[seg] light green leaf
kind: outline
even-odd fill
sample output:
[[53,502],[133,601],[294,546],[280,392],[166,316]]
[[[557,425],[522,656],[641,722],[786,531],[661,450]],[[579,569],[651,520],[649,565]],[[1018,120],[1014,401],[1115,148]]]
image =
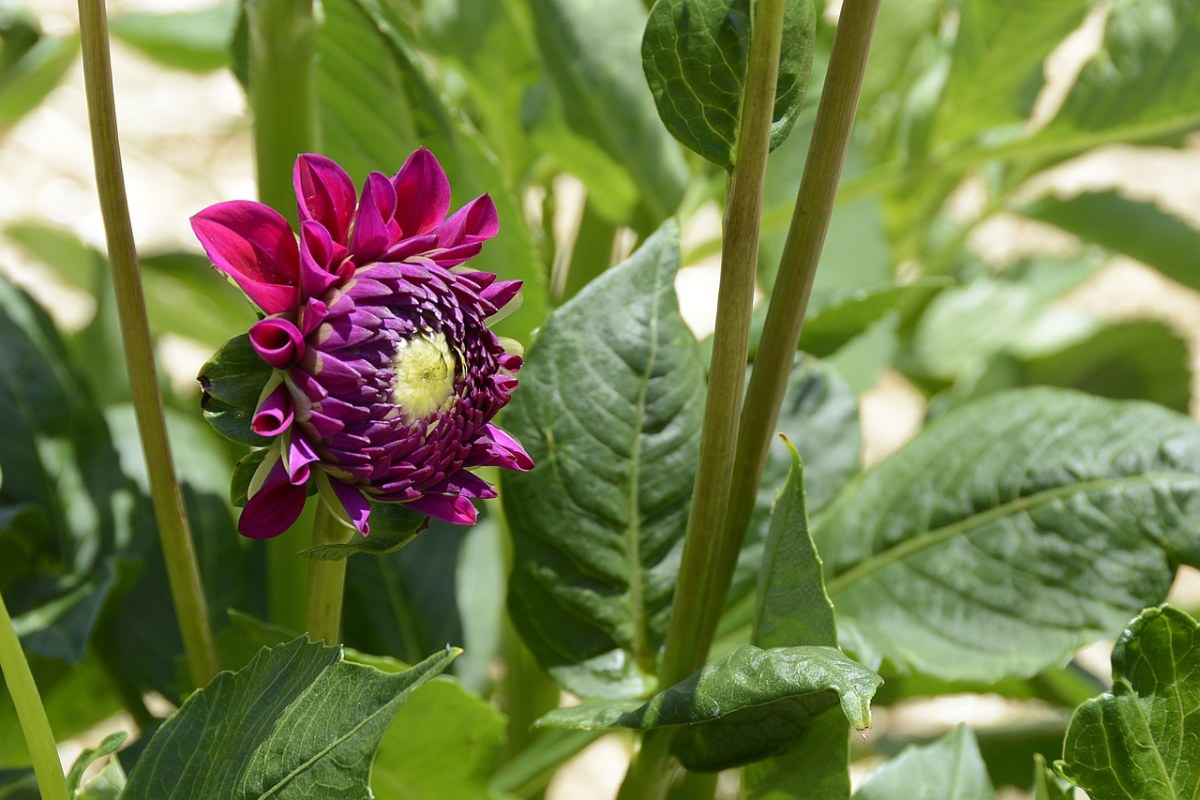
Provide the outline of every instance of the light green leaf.
[[583,696],[640,697],[653,688],[657,654],[668,622],[692,488],[704,397],[704,373],[694,338],[679,315],[673,282],[679,259],[677,226],[671,221],[625,262],[606,272],[553,314],[530,352],[521,376],[522,386],[506,413],[506,424],[523,443],[537,466],[529,473],[504,472],[501,488],[515,546],[509,601],[518,630],[544,669],[563,686]]
[[914,303],[951,283],[949,279],[927,278],[908,284],[890,283],[863,288],[830,292],[819,298],[815,298],[805,319],[799,346],[803,352],[820,357],[830,356],[902,303]]
[[705,771],[722,769],[754,761],[786,749],[812,720],[838,705],[853,726],[861,731],[870,727],[869,702],[881,680],[879,676],[830,647],[793,647],[764,650],[747,644],[719,661],[710,662],[689,678],[659,694],[639,707],[632,701],[589,700],[578,706],[554,710],[537,721],[539,726],[591,730],[610,728],[629,728],[641,731],[680,726],[671,748],[687,768]]
[[558,92],[568,126],[579,136],[592,140],[631,176],[648,211],[650,219],[637,227],[652,228],[677,210],[688,179],[688,169],[681,152],[662,127],[640,69],[639,42],[647,14],[639,0],[532,0],[534,30],[546,71]]
[[958,140],[983,134],[993,127],[1021,122],[1027,117],[1042,86],[1044,62],[1065,36],[1081,24],[1092,0],[1060,0],[1051,4],[1034,0],[966,0],[961,7],[961,16],[949,74],[936,115],[934,136],[943,140]]
[[1054,765],[1064,777],[1087,791],[1092,800],[1173,800],[1200,795],[1200,652],[1200,625],[1184,612],[1169,605],[1144,611],[1122,634],[1112,653],[1113,690],[1085,703],[1076,710],[1065,740],[1063,759]]
[[1200,511],[1200,426],[1183,416],[1147,403],[1108,401],[1062,390],[1032,389],[995,395],[941,417],[896,455],[859,477],[814,524],[814,538],[826,566],[827,586],[836,606],[842,643],[872,665],[885,658],[901,670],[910,667],[947,679],[982,680],[1029,675],[1062,661],[1072,649],[1118,631],[1131,613],[1164,598],[1178,563],[1200,564],[1193,523]]
[[235,673],[225,672],[195,694],[156,732],[132,771],[123,800],[209,799],[219,797],[267,798],[334,797],[365,800],[371,796],[368,783],[371,760],[388,725],[414,689],[444,670],[459,652],[448,648],[405,672],[390,675],[373,668],[344,662],[340,649],[300,639],[259,653],[249,665]]
[[239,3],[225,2],[202,10],[170,13],[127,13],[111,18],[109,28],[113,37],[166,67],[199,73],[215,71],[228,66],[230,61],[230,47],[237,18]]
[[1043,755],[1039,753],[1034,758],[1033,800],[1073,800],[1074,794],[1073,790],[1064,787],[1060,780],[1047,764]]
[[[753,24],[752,0],[657,0],[651,9],[642,44],[643,67],[659,113],[668,130],[687,147],[727,170],[732,170],[736,156]],[[804,96],[813,57],[815,16],[812,0],[787,0],[770,144],[772,150],[786,139],[797,119]]]
[[13,63],[5,64],[0,74],[0,129],[9,128],[34,109],[57,87],[73,64],[79,49],[79,38],[77,34],[62,37],[43,36]]
[[1168,277],[1193,289],[1200,289],[1200,266],[1193,255],[1200,251],[1200,230],[1152,202],[1133,199],[1112,190],[1084,193],[1065,199],[1049,195],[1019,209],[1020,213],[1031,218],[1057,226],[1081,238],[1138,260],[1158,270]]
[[129,736],[127,732],[118,732],[105,737],[97,748],[85,748],[72,766],[67,777],[68,789],[74,798],[79,794],[80,786],[85,771],[95,761],[115,754]]
[[995,791],[991,784],[973,734],[965,725],[959,725],[952,731],[928,745],[908,747],[899,755],[873,772],[859,791],[854,794],[855,800],[995,800]]

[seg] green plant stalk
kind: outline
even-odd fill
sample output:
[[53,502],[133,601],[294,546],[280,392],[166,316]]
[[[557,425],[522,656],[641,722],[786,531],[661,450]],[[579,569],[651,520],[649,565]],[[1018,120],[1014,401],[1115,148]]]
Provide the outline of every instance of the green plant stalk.
[[[319,150],[315,55],[318,24],[311,0],[250,0],[246,6],[249,52],[250,103],[254,113],[254,146],[259,200],[280,212],[296,226],[298,220],[291,174],[298,154]],[[307,527],[301,524],[266,544],[269,609],[272,622],[297,630],[303,625],[308,564],[296,554],[304,545]]]
[[168,578],[193,685],[205,686],[220,669],[207,614],[207,606],[188,521],[170,450],[126,194],[118,140],[106,13],[103,0],[79,0],[82,57],[94,160],[130,386]]
[[708,592],[712,600],[705,616],[706,649],[711,642],[754,507],[758,485],[774,435],[834,203],[851,132],[880,0],[845,0],[832,47],[831,59],[792,219],[742,411],[740,434],[733,464],[733,478],[717,560],[720,570]]
[[[671,618],[658,675],[659,686],[665,688],[678,683],[703,664],[723,598],[711,588],[723,568],[717,560],[732,472],[744,386],[759,242],[764,183],[779,66],[784,15],[784,0],[761,0],[755,6],[745,92],[733,167],[729,178],[716,323],[697,473]],[[647,733],[630,766],[619,795],[622,800],[659,800],[668,791],[672,772],[669,731]]]
[[[323,640],[329,645],[339,645],[347,559],[327,560],[312,558],[308,562],[307,594],[305,628],[313,641]],[[345,542],[349,532],[325,505],[324,501],[318,500],[312,531],[312,543],[314,547]]]
[[42,800],[69,800],[70,796],[50,725],[33,677],[1,595],[0,598],[0,671],[14,706],[30,755]]
[[764,180],[779,64],[784,10],[784,0],[760,0],[756,7],[740,127],[734,167],[730,175],[710,376],[701,436],[700,457],[670,624],[658,678],[662,689],[679,682],[703,664],[715,625],[714,609],[719,610],[723,600],[713,589],[715,577],[721,572],[719,540],[731,481],[744,387],[759,242]]

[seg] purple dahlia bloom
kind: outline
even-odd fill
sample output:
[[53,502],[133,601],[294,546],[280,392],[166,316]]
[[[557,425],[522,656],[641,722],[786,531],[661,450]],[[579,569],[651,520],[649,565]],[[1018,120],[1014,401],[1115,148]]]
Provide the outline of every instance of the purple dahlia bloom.
[[254,478],[238,525],[241,534],[258,539],[278,535],[294,522],[304,505],[309,480],[315,481],[322,500],[344,522],[367,535],[370,500],[403,503],[415,511],[453,523],[472,524],[477,516],[470,499],[496,497],[494,487],[467,470],[490,465],[528,471],[533,463],[518,441],[490,422],[511,396],[522,361],[516,344],[499,339],[487,326],[519,293],[520,281],[497,281],[495,275],[464,266],[499,229],[492,199],[481,195],[449,217],[450,185],[439,163],[427,149],[413,153],[394,177],[372,172],[358,197],[347,173],[333,161],[320,155],[301,155],[293,172],[301,225],[298,239],[283,216],[257,201],[231,201],[213,205],[192,217],[193,229],[216,268],[237,283],[264,315],[248,332],[252,347],[273,370],[250,425],[258,435],[275,438]]

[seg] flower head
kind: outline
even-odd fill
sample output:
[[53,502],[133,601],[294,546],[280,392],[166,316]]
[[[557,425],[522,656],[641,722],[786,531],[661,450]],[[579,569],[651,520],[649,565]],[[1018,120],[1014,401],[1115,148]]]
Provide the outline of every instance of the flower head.
[[394,177],[372,172],[358,197],[351,179],[338,164],[320,155],[301,155],[293,173],[301,226],[298,238],[278,211],[254,201],[230,201],[209,207],[192,218],[193,229],[216,268],[237,283],[265,315],[248,331],[252,347],[273,370],[250,425],[256,434],[274,439],[250,486],[250,496],[239,521],[239,532],[258,539],[277,535],[293,523],[304,505],[309,481],[315,481],[323,501],[344,521],[367,535],[370,500],[404,503],[415,511],[455,523],[471,524],[477,515],[469,498],[494,498],[495,490],[468,469],[488,465],[528,471],[533,463],[517,441],[490,422],[513,392],[522,357],[486,326],[519,295],[520,281],[497,281],[495,275],[464,266],[499,229],[491,198],[481,195],[448,217],[451,190],[443,169],[427,149],[413,153]]

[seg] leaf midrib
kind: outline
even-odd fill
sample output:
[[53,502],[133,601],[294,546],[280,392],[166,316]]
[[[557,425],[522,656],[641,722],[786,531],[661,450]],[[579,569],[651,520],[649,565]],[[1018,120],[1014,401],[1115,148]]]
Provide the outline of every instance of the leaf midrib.
[[1164,481],[1200,485],[1200,476],[1187,473],[1145,473],[1141,475],[1087,480],[1019,497],[953,523],[906,538],[889,549],[870,555],[847,570],[829,579],[827,585],[828,595],[833,596],[891,565],[927,549],[997,520],[1033,509],[1045,504],[1079,495],[1116,488],[1123,488]]

